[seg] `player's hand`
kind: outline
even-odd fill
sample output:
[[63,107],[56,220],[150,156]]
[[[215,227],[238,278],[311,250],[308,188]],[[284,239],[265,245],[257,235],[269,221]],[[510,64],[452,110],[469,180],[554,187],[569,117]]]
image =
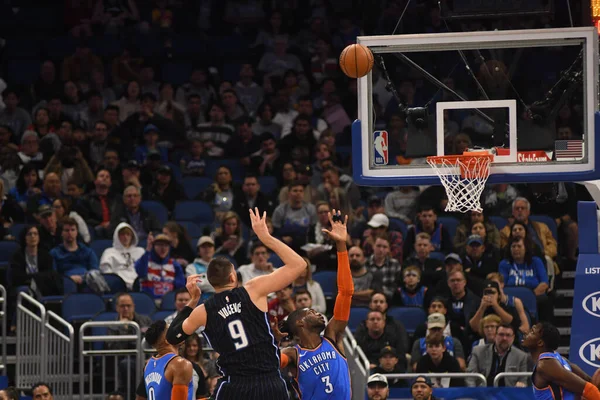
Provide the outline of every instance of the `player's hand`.
[[201,297],[201,291],[198,285],[198,283],[202,282],[200,274],[194,274],[187,277],[186,288],[190,294],[192,298],[192,300],[195,300],[194,304],[197,304]]
[[270,323],[272,332],[277,342],[279,342],[284,339],[287,335],[288,334],[283,333],[280,331],[277,317],[274,317],[272,321]]
[[[335,208],[332,212],[328,213],[329,221],[331,225],[331,230],[323,229],[322,228],[322,232],[327,234],[331,239],[337,242],[341,242],[346,243],[348,237],[347,230],[347,226],[346,226],[348,219],[347,215],[343,218],[340,210],[336,211]],[[334,217],[337,219],[334,221]]]
[[593,375],[591,381],[592,384],[600,388],[600,368],[596,370],[596,371]]
[[526,384],[522,382],[517,382],[515,385],[515,387],[524,388],[526,387]]
[[253,231],[255,232],[258,237],[260,241],[264,242],[266,238],[267,239],[271,237],[266,222],[266,216],[267,218],[266,212],[263,212],[262,217],[257,207],[256,206],[254,210],[250,209],[249,212]]

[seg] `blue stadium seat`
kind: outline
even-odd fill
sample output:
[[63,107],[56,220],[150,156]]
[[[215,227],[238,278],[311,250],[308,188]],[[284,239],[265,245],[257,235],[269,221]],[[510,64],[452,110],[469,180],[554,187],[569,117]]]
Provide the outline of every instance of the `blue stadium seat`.
[[182,180],[182,174],[180,166],[178,164],[170,162],[167,162],[166,165],[170,167],[172,169],[173,175],[173,176],[177,182],[177,183],[181,184]]
[[162,80],[170,83],[174,85],[181,85],[187,82],[191,74],[192,70],[192,64],[189,62],[169,62],[162,65]]
[[223,80],[227,80],[231,82],[237,82],[239,79],[239,73],[241,68],[241,64],[236,62],[234,63],[226,63],[223,65],[222,72],[222,76]]
[[267,195],[277,195],[276,190],[280,189],[279,188],[279,185],[276,178],[272,176],[262,176],[258,178],[258,179],[261,189],[260,187],[261,192],[265,193]]
[[161,203],[156,201],[142,201],[141,206],[143,209],[153,214],[157,218],[161,225],[164,225],[168,221],[169,215],[167,208]]
[[456,232],[458,226],[460,222],[459,220],[453,217],[438,217],[438,222],[442,224],[447,230],[450,235],[450,238],[451,242],[452,242]]
[[490,222],[491,222],[496,226],[499,231],[503,229],[504,227],[508,225],[508,221],[506,218],[498,216],[489,216],[488,218]]
[[160,310],[174,310],[175,308],[175,291],[172,291],[167,293],[163,296],[162,301],[160,306]]
[[522,301],[524,306],[535,319],[537,319],[537,301],[535,293],[530,289],[526,287],[513,287],[507,286],[503,289],[506,295],[511,295],[517,297]]
[[95,240],[90,243],[90,247],[96,254],[98,258],[100,258],[105,250],[108,248],[112,247],[113,243],[113,241],[109,239],[101,239],[99,240]]
[[[145,315],[149,316],[153,314],[156,310],[156,306],[154,300],[148,294],[141,292],[131,292],[127,293],[132,297],[135,305],[135,312]],[[116,309],[116,300],[115,298],[111,304],[112,309]]]
[[232,176],[234,181],[240,182],[244,178],[245,174],[245,167],[241,163],[239,159],[225,159],[221,160],[207,160],[205,172],[208,177],[214,178],[218,170],[221,166],[226,166],[231,170]]
[[3,57],[7,60],[14,59],[18,59],[37,58],[41,57],[41,48],[40,43],[37,39],[27,38],[11,38],[6,41]]
[[[197,224],[193,222],[189,221],[176,221],[178,224],[185,228],[189,236],[194,237],[198,237],[202,236],[203,231],[203,227],[201,227]],[[193,248],[196,248],[195,243],[193,243]]]
[[187,198],[191,200],[195,199],[198,195],[204,191],[214,182],[214,178],[202,177],[184,177],[182,180],[182,184]]
[[[104,311],[95,315],[92,319],[92,321],[96,321],[101,322],[109,321],[110,322],[118,320],[118,313],[113,311]],[[95,336],[103,336],[108,334],[108,328],[102,327],[95,327],[91,329],[91,333]],[[104,342],[92,342],[92,346],[93,350],[102,350],[104,347]]]
[[16,241],[0,241],[0,263],[8,263],[10,260],[13,254],[17,249],[19,247]]
[[268,260],[273,266],[275,268],[279,268],[283,266],[284,264],[280,257],[276,254],[276,253],[272,252],[271,253]]
[[317,281],[321,286],[323,290],[325,297],[330,299],[334,297],[337,291],[337,271],[320,271],[313,274],[313,280]]
[[48,40],[44,44],[44,51],[47,56],[55,60],[61,60],[73,54],[75,50],[75,39],[69,36],[63,36],[59,37],[54,37]]
[[12,236],[16,238],[17,242],[18,241],[19,235],[22,229],[29,225],[27,224],[19,223],[15,223],[9,228],[9,232]]
[[120,54],[123,50],[122,44],[115,36],[111,35],[105,35],[101,36],[97,36],[90,38],[90,47],[93,51],[93,53],[101,57],[106,57],[111,58]]
[[361,323],[366,320],[368,314],[370,310],[366,307],[352,307],[350,312],[350,316],[348,322],[348,326],[353,333]]
[[421,324],[425,322],[427,316],[425,312],[422,308],[418,307],[393,307],[388,310],[387,314],[397,320],[401,322],[405,327],[408,333],[410,334],[414,333],[417,327]]
[[555,240],[558,240],[558,234],[557,225],[555,221],[552,217],[545,215],[532,215],[528,218],[533,221],[544,223],[547,225],[551,232]]
[[85,321],[90,320],[99,313],[106,310],[106,306],[102,298],[96,294],[88,293],[73,293],[66,296],[62,303],[62,317],[67,321],[71,323],[75,321]]
[[402,233],[403,238],[406,238],[406,236],[408,228],[405,222],[399,219],[395,218],[389,218],[390,223],[389,230],[397,231]]
[[445,259],[445,254],[441,252],[431,252],[429,256],[429,258],[437,260],[444,261]]
[[120,276],[116,274],[102,274],[105,279],[107,283],[110,288],[110,293],[114,294],[122,292],[126,292],[127,290],[126,284]]
[[177,203],[173,211],[173,218],[178,221],[192,221],[198,224],[204,225],[205,224],[211,224],[214,220],[214,214],[210,205],[201,201],[183,201]]
[[159,310],[161,311],[156,311],[155,313],[151,315],[152,320],[154,321],[163,320],[174,312],[173,310]]

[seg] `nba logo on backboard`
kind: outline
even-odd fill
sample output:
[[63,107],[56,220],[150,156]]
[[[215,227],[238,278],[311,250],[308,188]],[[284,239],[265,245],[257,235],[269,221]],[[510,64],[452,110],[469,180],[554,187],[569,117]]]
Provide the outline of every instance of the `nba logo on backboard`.
[[388,131],[374,131],[374,165],[388,165]]

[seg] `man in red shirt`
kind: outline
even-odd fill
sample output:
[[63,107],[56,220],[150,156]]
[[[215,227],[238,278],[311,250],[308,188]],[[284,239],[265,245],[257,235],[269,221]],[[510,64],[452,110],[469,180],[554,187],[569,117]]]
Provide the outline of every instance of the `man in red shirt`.
[[268,312],[272,321],[276,317],[278,321],[282,321],[286,317],[293,311],[296,309],[295,302],[293,296],[293,290],[291,285],[281,290],[276,292],[276,298],[268,302]]

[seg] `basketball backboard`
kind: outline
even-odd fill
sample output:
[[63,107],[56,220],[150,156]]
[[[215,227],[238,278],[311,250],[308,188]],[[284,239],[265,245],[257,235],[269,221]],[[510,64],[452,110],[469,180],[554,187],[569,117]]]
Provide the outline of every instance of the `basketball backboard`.
[[[489,183],[546,182],[577,182],[600,179],[600,161],[595,156],[599,144],[595,137],[595,126],[600,127],[598,109],[598,33],[594,27],[577,28],[376,36],[360,36],[356,41],[370,48],[375,56],[376,69],[358,80],[358,119],[352,125],[352,152],[354,181],[361,185],[388,186],[439,184],[439,178],[425,160],[427,156],[461,154],[465,147],[490,149],[495,155],[490,171]],[[394,96],[385,90],[386,83],[396,89],[398,97],[407,104],[399,108]],[[379,104],[379,96],[390,100],[384,105]]]

